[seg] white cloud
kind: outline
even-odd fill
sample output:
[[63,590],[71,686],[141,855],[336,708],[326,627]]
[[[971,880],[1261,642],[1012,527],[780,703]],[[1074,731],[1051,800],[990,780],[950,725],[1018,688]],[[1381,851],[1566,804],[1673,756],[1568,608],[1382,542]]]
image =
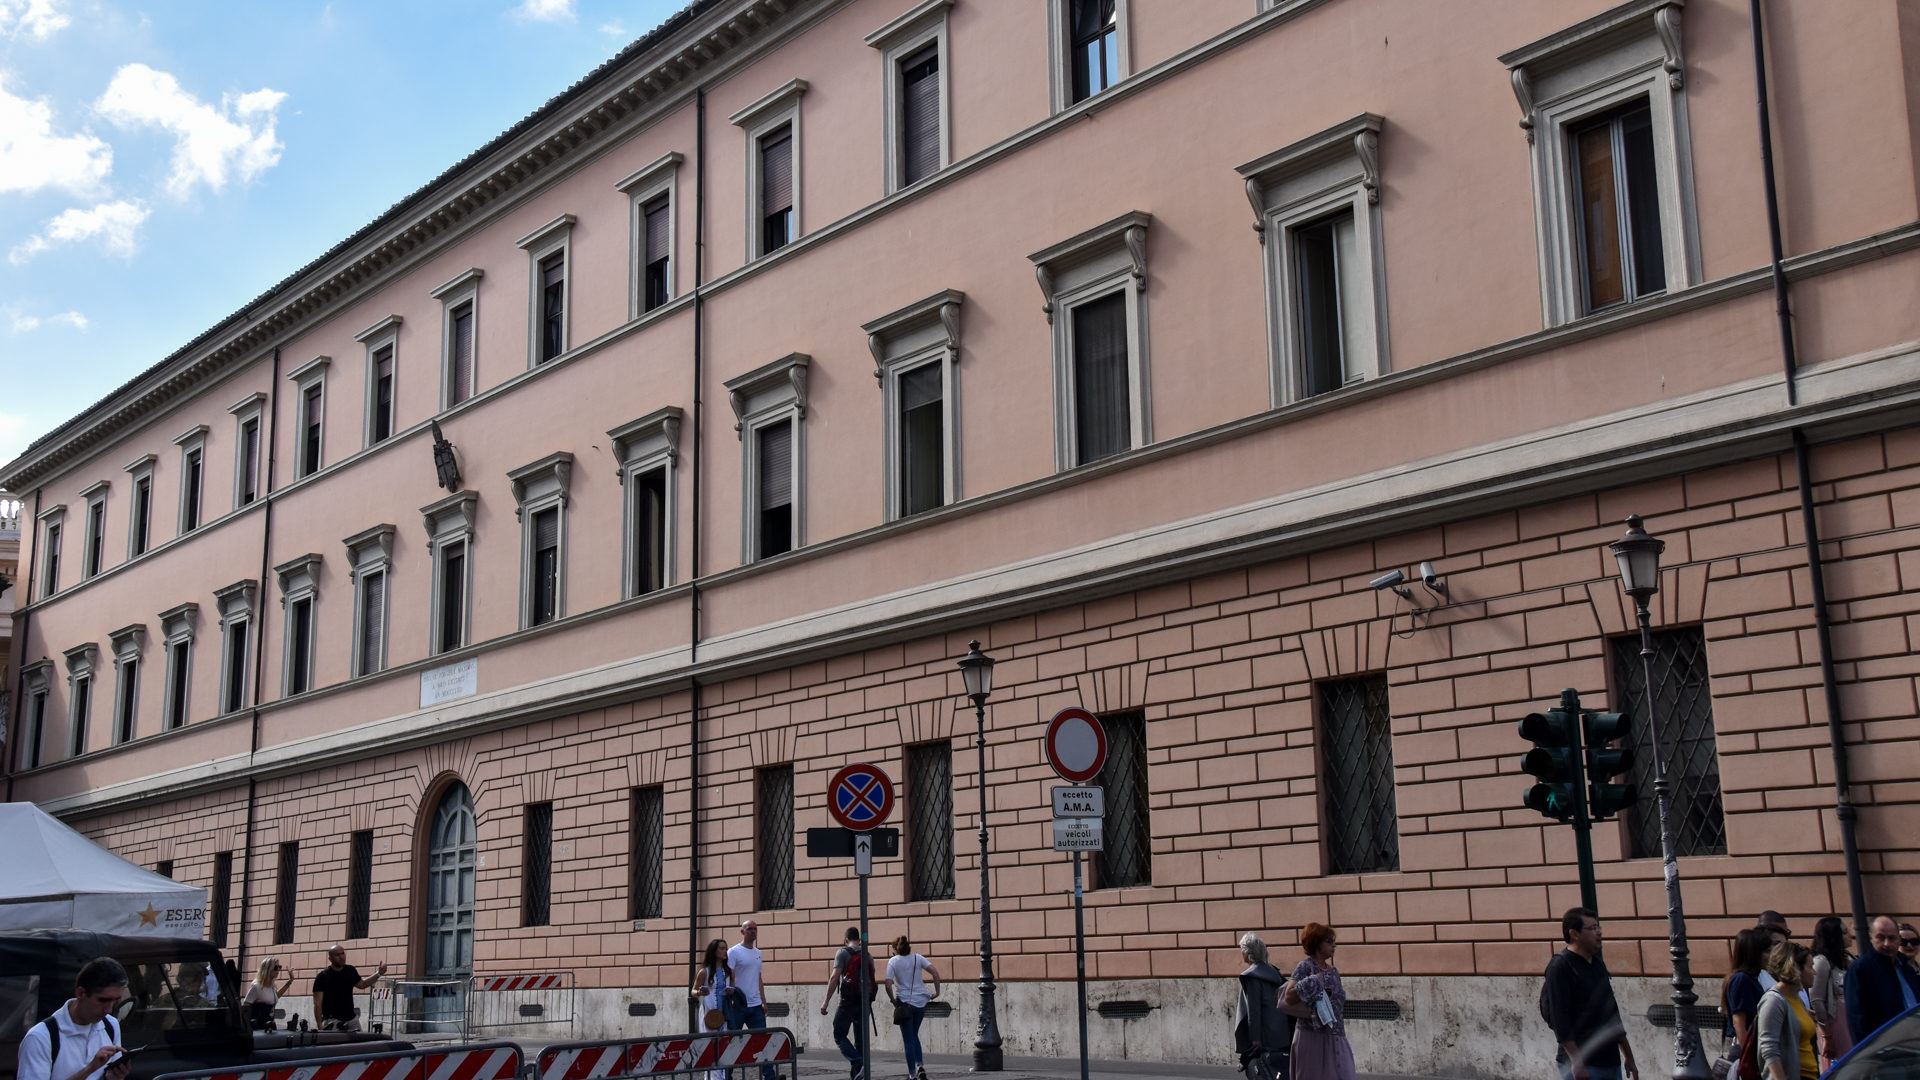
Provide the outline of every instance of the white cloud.
[[71,18],[59,10],[60,0],[0,0],[0,32],[12,36],[25,32],[38,40],[44,40],[71,23]]
[[287,95],[269,88],[241,95],[224,95],[217,109],[184,90],[173,76],[138,63],[121,66],[94,108],[120,127],[155,126],[173,135],[176,142],[166,189],[175,198],[186,198],[197,184],[204,183],[214,192],[222,191],[230,180],[246,183],[278,162],[283,145],[275,136],[275,112]]
[[611,37],[622,38],[627,37],[627,30],[619,20],[601,25],[598,30],[603,34]]
[[18,266],[58,244],[78,242],[98,238],[109,254],[130,257],[136,249],[137,230],[150,214],[150,210],[140,201],[117,200],[113,202],[99,204],[89,209],[70,208],[48,221],[43,231],[15,246],[9,253],[8,260]]
[[54,132],[52,109],[44,102],[25,99],[9,94],[0,73],[0,192],[32,192],[48,188],[62,189],[81,196],[99,191],[112,168],[113,150],[105,142],[89,134],[60,135]]
[[559,21],[573,18],[575,14],[574,9],[574,0],[524,0],[512,13],[522,18],[535,21]]
[[[25,314],[15,310],[9,310],[10,333],[16,335],[33,331],[43,326],[65,325],[80,331],[86,330],[89,324],[85,316],[76,311],[63,312],[43,318]],[[0,437],[5,435],[4,424],[0,424]],[[12,418],[0,416],[0,423]]]

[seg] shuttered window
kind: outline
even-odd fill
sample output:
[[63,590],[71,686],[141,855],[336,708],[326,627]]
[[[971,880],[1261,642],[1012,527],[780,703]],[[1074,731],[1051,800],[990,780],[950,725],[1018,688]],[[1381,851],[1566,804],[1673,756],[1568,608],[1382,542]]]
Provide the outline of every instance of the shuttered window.
[[941,157],[940,136],[940,87],[938,45],[931,44],[901,61],[901,123],[902,185],[910,185],[939,170]]
[[643,272],[644,278],[642,311],[649,311],[667,302],[670,297],[670,236],[669,197],[663,195],[648,202],[642,209],[644,236]]
[[451,363],[449,397],[449,405],[459,404],[472,396],[474,389],[474,308],[470,302],[456,309],[451,316]]
[[532,549],[530,559],[531,589],[529,625],[540,625],[558,617],[558,591],[560,511],[558,507],[549,507],[534,514],[532,525]]
[[755,430],[756,455],[758,539],[756,556],[763,559],[792,549],[793,498],[792,451],[793,421],[785,420]]
[[358,673],[363,675],[381,671],[385,664],[384,631],[386,623],[386,572],[362,574],[361,622],[360,633],[360,654],[358,658]]
[[791,128],[783,127],[760,139],[760,199],[762,230],[761,254],[769,253],[787,245],[793,238],[793,169]]
[[[249,419],[241,427],[241,451],[239,504],[244,505],[250,504],[258,498],[258,473],[260,430],[259,419]],[[141,512],[144,521],[145,509],[143,505]],[[141,532],[144,537],[144,523]],[[144,538],[142,544],[144,550]]]
[[302,396],[302,423],[303,435],[302,450],[299,463],[299,475],[303,477],[318,471],[321,457],[322,386],[317,382],[304,389]]
[[374,386],[372,404],[373,414],[371,418],[369,437],[371,443],[378,443],[390,437],[394,429],[394,367],[393,350],[391,346],[385,346],[376,352],[373,363]]
[[539,361],[545,362],[559,355],[565,348],[565,289],[566,257],[564,252],[556,253],[541,261],[539,268],[541,287],[541,329]]

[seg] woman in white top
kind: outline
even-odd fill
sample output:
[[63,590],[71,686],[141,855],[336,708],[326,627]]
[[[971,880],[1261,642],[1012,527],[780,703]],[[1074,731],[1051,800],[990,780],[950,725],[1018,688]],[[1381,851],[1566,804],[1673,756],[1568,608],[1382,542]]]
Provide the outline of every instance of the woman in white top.
[[[702,963],[696,969],[690,993],[700,1004],[700,1021],[698,1030],[702,1032],[726,1030],[723,999],[725,991],[731,984],[731,973],[726,960],[726,942],[716,937],[710,941],[705,950]],[[726,1075],[726,1070],[710,1070],[705,1074],[708,1080],[722,1080]]]
[[[270,1030],[274,1011],[280,995],[285,993],[294,979],[293,972],[283,970],[278,960],[270,957],[263,960],[258,969],[255,980],[249,986],[243,999],[243,1004],[251,1027],[257,1030]],[[283,973],[285,977],[276,989],[274,985],[275,978]]]
[[[902,934],[893,941],[894,956],[888,961],[884,981],[890,998],[895,1003],[894,1023],[900,1027],[909,1077],[913,1080],[928,1080],[924,1066],[919,1031],[928,1002],[939,995],[940,974],[925,957],[913,951],[908,938]],[[931,992],[927,986],[928,978],[932,983]]]

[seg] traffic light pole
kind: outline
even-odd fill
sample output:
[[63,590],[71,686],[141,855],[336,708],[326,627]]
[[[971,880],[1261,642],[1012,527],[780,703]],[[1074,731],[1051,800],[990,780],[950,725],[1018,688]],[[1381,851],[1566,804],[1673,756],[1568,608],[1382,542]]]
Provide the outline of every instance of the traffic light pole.
[[1572,687],[1562,691],[1560,707],[1572,719],[1569,725],[1569,752],[1574,815],[1571,824],[1574,833],[1577,863],[1583,908],[1599,913],[1591,836],[1592,823],[1588,802],[1588,790],[1584,764],[1583,729],[1579,696]]

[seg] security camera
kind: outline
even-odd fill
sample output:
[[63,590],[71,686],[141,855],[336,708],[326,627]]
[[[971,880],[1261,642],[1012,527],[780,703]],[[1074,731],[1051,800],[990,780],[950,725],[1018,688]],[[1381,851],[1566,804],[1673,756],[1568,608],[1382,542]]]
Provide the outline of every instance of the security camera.
[[1371,587],[1377,591],[1390,590],[1403,599],[1410,601],[1414,599],[1410,590],[1403,585],[1406,579],[1404,572],[1397,569],[1374,579],[1370,583]]
[[1434,569],[1431,563],[1423,561],[1419,566],[1419,573],[1425,588],[1439,596],[1445,596],[1447,592],[1446,586],[1444,582]]

